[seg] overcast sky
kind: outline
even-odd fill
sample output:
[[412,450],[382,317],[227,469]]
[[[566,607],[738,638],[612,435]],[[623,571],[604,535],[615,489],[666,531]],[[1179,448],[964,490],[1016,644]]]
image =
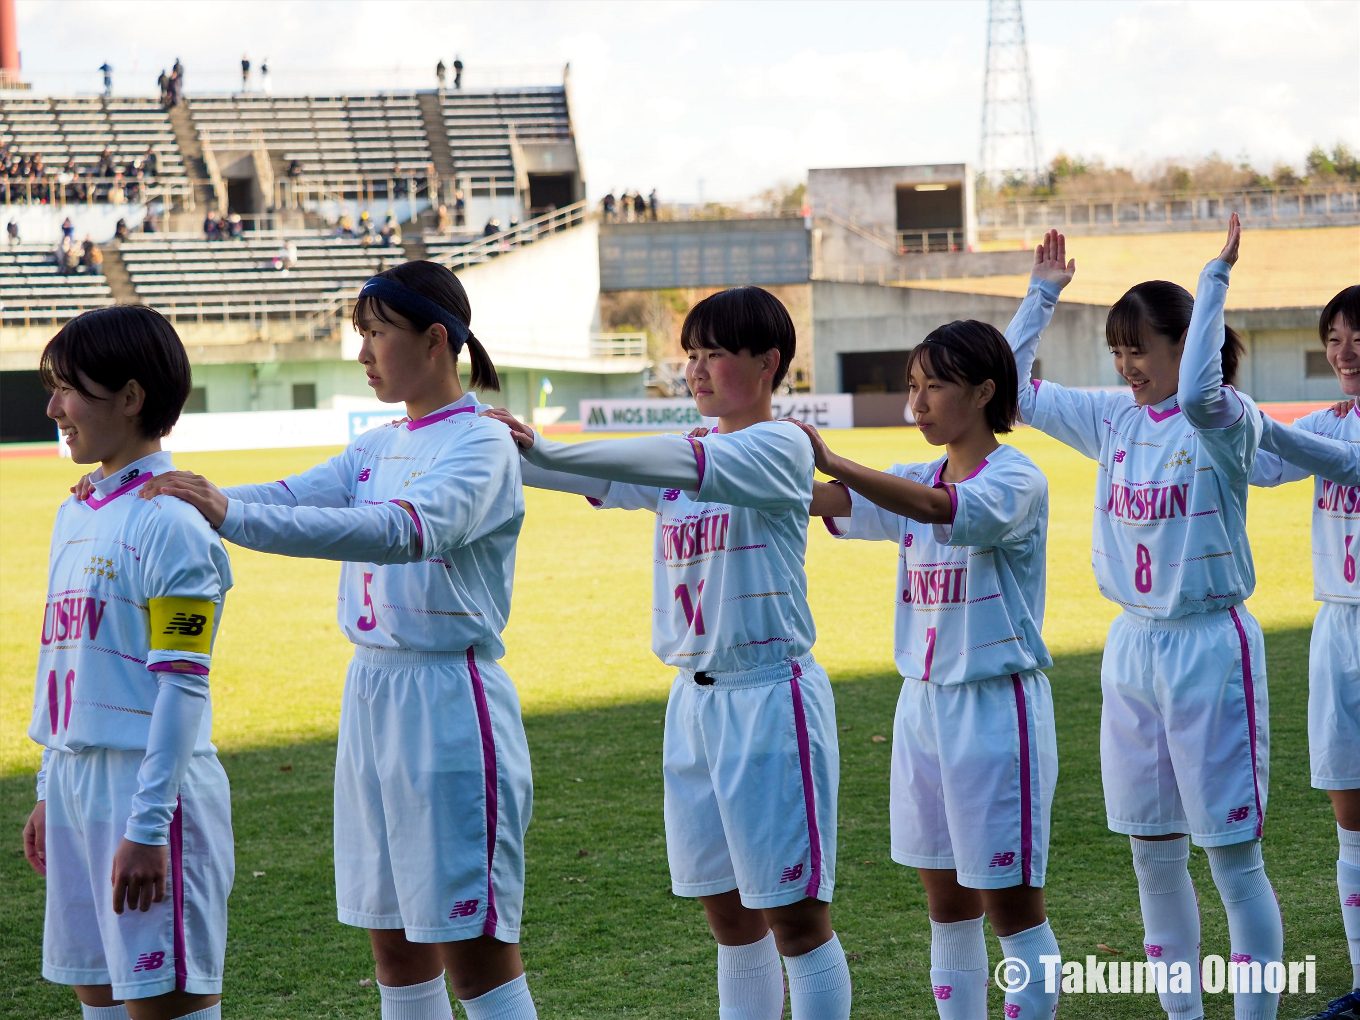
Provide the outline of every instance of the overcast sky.
[[[24,73],[42,91],[98,91],[98,65],[114,65],[116,91],[153,91],[156,74],[180,56],[188,68],[188,89],[224,90],[238,85],[240,57],[268,58],[275,93],[431,87],[435,62],[459,54],[467,66],[467,85],[560,80],[560,67],[570,61],[574,120],[590,191],[658,188],[666,199],[737,198],[804,177],[807,167],[978,161],[988,5],[980,0],[898,3],[588,2],[235,2],[17,0]],[[1360,146],[1360,3],[1349,0],[1302,2],[1110,2],[1027,0],[1024,8],[1043,157],[1061,151],[1139,167],[1169,157],[1244,156],[1265,170],[1277,162],[1299,163],[1312,144]]]

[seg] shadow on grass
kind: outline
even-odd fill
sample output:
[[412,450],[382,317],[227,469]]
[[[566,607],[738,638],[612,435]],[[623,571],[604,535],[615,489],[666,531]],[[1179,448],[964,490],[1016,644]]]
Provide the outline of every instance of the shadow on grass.
[[[660,756],[663,704],[646,703],[526,718],[535,771],[535,816],[529,832],[524,952],[534,993],[544,1017],[716,1017],[713,946],[697,904],[670,895],[662,824]],[[225,1017],[379,1017],[377,994],[365,937],[335,922],[331,862],[331,792],[334,745],[323,742],[222,755],[233,784],[237,878],[232,900]],[[929,928],[917,877],[889,859],[887,812],[889,742],[875,743],[873,735],[889,737],[900,678],[879,675],[839,678],[836,687],[842,758],[838,875],[833,920],[852,962],[856,1018],[936,1016],[928,982]],[[1049,911],[1066,959],[1137,960],[1143,935],[1126,839],[1106,830],[1099,773],[1099,654],[1062,657],[1052,671],[1061,758],[1048,886]],[[1266,843],[1267,864],[1285,913],[1287,958],[1317,954],[1320,994],[1286,998],[1281,1018],[1311,1011],[1349,980],[1335,884],[1335,831],[1326,797],[1308,787],[1305,713],[1307,630],[1268,635],[1273,763]],[[31,780],[0,779],[0,819],[10,850],[1,857],[0,1017],[76,1017],[74,997],[39,977],[43,885],[22,860],[18,835],[31,804]],[[1117,1018],[1161,1015],[1150,996],[1065,996],[1062,1013],[1070,1017]],[[1228,954],[1227,928],[1201,850],[1191,861],[1204,915],[1204,953]],[[1207,1017],[1225,1020],[1233,1014],[1229,996],[1207,996]],[[993,964],[1002,954],[989,938]]]

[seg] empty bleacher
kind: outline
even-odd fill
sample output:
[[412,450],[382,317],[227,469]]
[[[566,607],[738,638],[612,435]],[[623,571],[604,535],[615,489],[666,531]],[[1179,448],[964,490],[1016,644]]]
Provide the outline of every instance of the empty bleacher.
[[489,177],[514,180],[514,167],[511,151],[510,128],[513,124],[516,139],[521,143],[568,141],[572,136],[565,87],[551,87],[515,88],[481,92],[452,91],[444,93],[441,105],[449,147],[456,173],[473,179]]
[[53,257],[53,246],[29,244],[0,248],[0,321],[7,325],[25,325],[31,322],[54,322],[68,320],[83,311],[113,304],[113,297],[103,275],[61,275]]
[[7,142],[16,155],[42,155],[49,174],[56,174],[70,156],[86,174],[94,171],[106,146],[121,171],[129,162],[143,155],[149,144],[157,154],[157,177],[184,178],[185,170],[166,111],[154,100],[131,98],[58,98],[24,97],[10,93],[0,98],[0,141]]
[[[121,245],[121,256],[136,293],[144,303],[165,311],[211,318],[242,314],[251,309],[273,315],[289,315],[308,312],[330,301],[337,290],[355,289],[381,269],[405,260],[400,247],[364,247],[359,240],[330,238],[311,233],[248,234],[244,240],[214,241],[179,237],[133,238]],[[298,259],[294,269],[274,269],[274,260],[289,241],[296,247]]]
[[187,105],[203,144],[216,148],[250,146],[257,138],[286,165],[297,160],[304,175],[331,177],[391,177],[399,171],[423,173],[432,159],[415,92],[369,95],[295,97],[242,95],[192,96]]

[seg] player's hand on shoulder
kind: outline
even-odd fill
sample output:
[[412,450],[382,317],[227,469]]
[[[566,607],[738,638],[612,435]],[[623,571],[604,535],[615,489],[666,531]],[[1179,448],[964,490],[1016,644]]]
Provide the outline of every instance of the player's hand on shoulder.
[[94,490],[93,484],[90,480],[90,474],[86,472],[69,490],[73,493],[78,501],[84,501],[88,499]]
[[1333,414],[1337,417],[1345,417],[1360,400],[1353,398],[1337,401],[1331,407]]
[[181,499],[197,509],[214,529],[219,528],[225,519],[229,500],[215,485],[203,476],[184,471],[173,471],[154,476],[144,483],[139,493],[142,499],[151,499],[161,495],[169,495]]
[[790,422],[799,427],[808,437],[812,446],[816,468],[826,474],[835,474],[832,465],[834,456],[816,428],[795,418],[781,419]]
[[481,416],[491,418],[502,423],[510,429],[512,437],[520,448],[529,449],[534,445],[536,434],[533,429],[518,420],[505,408],[495,408],[480,412]]
[[115,854],[111,878],[113,890],[113,908],[116,914],[122,914],[125,905],[130,910],[148,911],[152,903],[160,903],[164,897],[168,864],[167,847],[142,844],[123,838]]
[[23,836],[25,858],[38,874],[45,876],[47,872],[46,865],[45,832],[45,801],[38,801],[25,824]]
[[1035,257],[1031,275],[1033,279],[1051,283],[1063,289],[1071,282],[1075,273],[1075,259],[1067,260],[1065,246],[1065,236],[1056,230],[1050,230],[1035,250]]
[[707,427],[703,426],[699,426],[684,434],[686,439],[697,439],[707,436],[711,430]]
[[1232,266],[1238,261],[1241,235],[1241,224],[1237,213],[1233,212],[1230,217],[1227,240],[1218,258]]

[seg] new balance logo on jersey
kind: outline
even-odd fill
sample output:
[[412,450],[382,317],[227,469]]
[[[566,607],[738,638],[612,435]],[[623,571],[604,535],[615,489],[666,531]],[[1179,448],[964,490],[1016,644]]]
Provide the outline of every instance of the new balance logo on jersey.
[[674,523],[662,524],[663,557],[665,561],[690,559],[708,553],[725,550],[730,515],[726,513],[704,515],[696,519],[688,519]]
[[1013,865],[1016,857],[1015,852],[1009,851],[995,853],[992,858],[989,867],[1007,867]]
[[1343,905],[1347,907],[1360,907],[1360,894],[1356,894],[1352,893],[1347,896]]
[[199,636],[203,634],[208,618],[201,614],[190,614],[182,612],[176,612],[162,633],[166,635]]
[[1163,947],[1160,945],[1144,943],[1144,950],[1147,957],[1152,958],[1160,958],[1163,954]]
[[937,1000],[946,1000],[950,998],[952,994],[952,986],[948,985],[933,985],[932,989],[934,996]]
[[967,567],[923,571],[906,569],[906,586],[902,592],[903,604],[937,605],[942,604],[959,604],[967,601]]
[[120,486],[129,482],[140,475],[141,471],[140,468],[133,468],[119,478],[119,484]]
[[781,874],[781,884],[796,881],[802,877],[804,870],[804,866],[801,862],[795,866],[784,868]]
[[56,600],[47,604],[44,615],[41,640],[43,645],[70,640],[77,641],[86,636],[92,640],[96,638],[107,602],[90,597],[69,597]]
[[472,916],[476,913],[480,899],[469,899],[471,900],[460,901],[456,901],[448,918],[453,919],[460,917],[468,917]]
[[1360,486],[1347,486],[1323,480],[1323,493],[1317,502],[1318,509],[1349,514],[1360,513]]
[[1139,488],[1116,484],[1111,484],[1106,511],[1115,517],[1136,520],[1149,520],[1170,519],[1187,516],[1188,482],[1174,485]]
[[1021,1008],[1017,1003],[1006,1003],[1003,1007],[1003,1013],[1007,1020],[1015,1020],[1020,1016]]
[[141,954],[135,963],[133,971],[136,972],[156,970],[162,967],[164,963],[165,953],[162,951]]
[[666,489],[663,494],[663,498],[664,500],[673,502],[679,499],[680,490],[676,489]]
[[1117,450],[1114,456],[1114,461],[1117,463],[1122,463],[1126,458],[1127,454],[1126,450]]
[[1250,809],[1246,805],[1232,809],[1228,812],[1227,819],[1228,823],[1234,823],[1243,821],[1247,819],[1250,813]]
[[369,480],[371,476],[371,468],[364,468],[359,473],[357,477],[357,482],[365,482]]

